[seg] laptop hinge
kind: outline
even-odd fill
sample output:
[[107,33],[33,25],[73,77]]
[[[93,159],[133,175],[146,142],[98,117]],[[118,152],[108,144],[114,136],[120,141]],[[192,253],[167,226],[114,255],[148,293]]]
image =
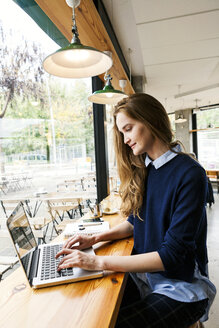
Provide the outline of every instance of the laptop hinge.
[[34,277],[35,278],[37,276],[38,264],[39,264],[40,250],[38,247],[36,247],[33,253],[31,264],[31,266],[29,276],[29,281],[32,287],[32,283]]

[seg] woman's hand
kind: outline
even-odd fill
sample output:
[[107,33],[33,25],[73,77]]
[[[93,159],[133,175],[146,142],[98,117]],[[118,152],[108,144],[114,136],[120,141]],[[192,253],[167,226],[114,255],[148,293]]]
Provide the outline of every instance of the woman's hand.
[[121,239],[128,237],[133,235],[133,225],[127,221],[124,221],[124,222],[112,228],[105,232],[90,236],[86,235],[76,235],[67,240],[63,245],[63,248],[74,249],[82,250],[90,247],[98,242],[105,241]]
[[88,254],[75,249],[71,249],[63,248],[61,251],[56,254],[56,258],[57,258],[62,255],[65,255],[61,260],[58,266],[57,271],[59,271],[66,268],[75,267],[79,267],[83,269],[92,271],[93,270],[102,270],[102,268],[101,257],[99,257],[95,255]]
[[92,246],[96,241],[94,236],[80,235],[75,235],[67,240],[63,245],[63,249],[76,249],[80,250],[88,248]]

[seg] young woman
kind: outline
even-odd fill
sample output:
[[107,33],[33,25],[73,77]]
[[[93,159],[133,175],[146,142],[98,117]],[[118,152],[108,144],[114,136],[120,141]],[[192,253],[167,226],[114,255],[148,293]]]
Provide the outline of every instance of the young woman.
[[[107,232],[90,237],[76,236],[66,242],[62,251],[56,255],[67,254],[60,263],[58,270],[68,267],[77,266],[90,270],[111,270],[123,272],[130,272],[130,274],[117,322],[116,327],[169,327],[186,328],[200,319],[206,320],[208,311],[216,292],[214,285],[208,280],[206,243],[207,225],[205,207],[207,186],[206,175],[204,170],[197,161],[181,151],[180,145],[172,140],[172,133],[167,113],[161,104],[152,96],[145,94],[134,94],[118,103],[114,111],[114,132],[118,171],[121,183],[120,190],[122,201],[121,212],[129,218],[121,224]],[[132,256],[90,256],[79,251],[100,241],[120,239],[134,235],[134,251]],[[73,246],[76,242],[80,242],[78,247]]]

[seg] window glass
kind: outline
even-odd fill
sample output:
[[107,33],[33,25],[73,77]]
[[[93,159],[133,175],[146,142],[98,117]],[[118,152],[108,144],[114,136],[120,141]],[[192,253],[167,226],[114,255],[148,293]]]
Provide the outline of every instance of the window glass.
[[113,106],[109,105],[106,105],[106,113],[107,131],[107,135],[108,155],[109,175],[109,180],[110,190],[111,192],[116,191],[118,191],[120,182],[118,177],[116,164],[116,160],[114,147],[113,134],[113,127],[114,123],[113,114]]
[[198,158],[202,165],[207,169],[219,169],[219,108],[202,111],[197,112],[196,116],[197,118],[197,128],[199,131],[197,132],[198,146]]
[[171,114],[168,114],[169,119],[171,124],[171,128],[174,135],[175,135],[176,128],[175,125],[175,113]]
[[25,173],[31,180],[31,184],[24,181],[10,188],[6,187],[1,193],[23,192],[32,186],[34,191],[45,190],[49,192],[59,190],[70,191],[73,185],[65,183],[66,180],[83,179],[89,175],[94,174],[95,167],[93,121],[93,115],[92,104],[88,101],[88,97],[91,93],[91,78],[74,80],[55,77],[46,73],[42,67],[42,62],[45,57],[59,48],[57,44],[49,38],[27,14],[17,5],[12,1],[1,1],[0,8],[0,80],[0,103],[1,107],[0,130],[0,155],[1,177],[9,181],[14,177],[23,179]]

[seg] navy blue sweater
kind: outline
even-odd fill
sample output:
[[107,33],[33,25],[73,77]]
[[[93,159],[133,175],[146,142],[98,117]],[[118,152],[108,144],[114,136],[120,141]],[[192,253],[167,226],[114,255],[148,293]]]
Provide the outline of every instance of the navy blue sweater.
[[166,271],[160,273],[166,277],[191,282],[193,277],[195,262],[197,262],[200,271],[203,275],[207,275],[206,269],[207,259],[206,239],[207,227],[207,223],[205,207],[207,188],[207,182],[205,170],[198,163],[188,156],[183,154],[179,154],[164,165],[157,169],[150,164],[148,168],[148,175],[146,181],[146,189],[140,216],[144,221],[130,214],[128,221],[134,225],[134,249],[136,254],[158,251]]

